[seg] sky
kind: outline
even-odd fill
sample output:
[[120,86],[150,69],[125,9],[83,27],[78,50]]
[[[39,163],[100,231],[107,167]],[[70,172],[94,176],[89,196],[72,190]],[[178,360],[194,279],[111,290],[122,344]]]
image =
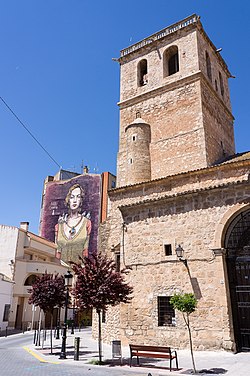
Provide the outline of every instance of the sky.
[[[112,0],[0,0],[0,98],[0,140],[1,181],[0,186],[0,224],[18,227],[21,221],[29,221],[31,232],[38,233],[41,198],[45,176],[56,174],[60,167],[81,173],[81,166],[88,165],[91,173],[100,173],[107,170],[116,175],[116,159],[118,148],[119,114],[117,103],[119,99],[119,64],[111,59],[119,57],[120,50],[194,13],[198,14],[208,35],[217,48],[222,48],[221,54],[235,78],[230,79],[231,100],[235,124],[236,152],[250,151],[249,132],[250,104],[250,76],[249,72],[250,50],[250,24],[249,20],[250,0],[156,0],[128,0],[124,1]],[[30,133],[36,138],[46,151],[39,146]],[[10,110],[10,108],[23,124],[22,126]]]

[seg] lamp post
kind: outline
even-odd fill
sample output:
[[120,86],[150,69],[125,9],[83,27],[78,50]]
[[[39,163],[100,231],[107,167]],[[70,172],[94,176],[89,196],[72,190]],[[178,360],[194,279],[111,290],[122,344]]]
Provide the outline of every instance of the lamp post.
[[184,257],[184,251],[182,247],[180,246],[182,245],[178,245],[175,251],[176,251],[176,254],[179,260],[187,267],[187,261]]
[[67,274],[64,275],[66,292],[65,307],[64,326],[63,330],[62,343],[61,351],[59,360],[60,359],[66,359],[66,346],[67,328],[67,315],[69,296],[69,289],[72,285],[73,276],[69,270],[68,270]]

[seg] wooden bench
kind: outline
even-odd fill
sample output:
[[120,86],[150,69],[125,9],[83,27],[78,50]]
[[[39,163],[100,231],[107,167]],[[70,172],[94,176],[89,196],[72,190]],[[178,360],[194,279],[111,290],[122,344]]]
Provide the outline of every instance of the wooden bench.
[[172,369],[172,360],[176,359],[175,360],[176,364],[176,370],[178,370],[178,363],[177,352],[169,347],[161,346],[136,345],[130,345],[132,344],[129,345],[130,349],[130,368],[132,364],[132,359],[135,355],[137,358],[137,365],[139,365],[139,357],[156,358],[170,359],[170,372]]

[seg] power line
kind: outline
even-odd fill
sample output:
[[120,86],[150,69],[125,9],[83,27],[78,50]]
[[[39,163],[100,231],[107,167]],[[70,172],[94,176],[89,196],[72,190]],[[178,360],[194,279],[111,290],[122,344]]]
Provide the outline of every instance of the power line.
[[5,101],[1,96],[0,98],[1,100],[7,108],[17,120],[29,134],[42,149],[49,157],[60,169],[62,168],[61,166],[51,155],[45,148],[31,132],[27,127],[20,119],[11,108]]

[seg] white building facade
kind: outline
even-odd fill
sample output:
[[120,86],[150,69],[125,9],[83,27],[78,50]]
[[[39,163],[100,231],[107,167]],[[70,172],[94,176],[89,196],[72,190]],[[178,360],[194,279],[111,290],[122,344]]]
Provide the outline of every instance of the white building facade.
[[60,274],[64,275],[68,268],[61,264],[59,260],[55,257],[56,253],[56,244],[32,233],[28,229],[28,222],[21,222],[20,228],[10,226],[0,225],[0,273],[4,276],[5,280],[0,281],[1,285],[4,289],[5,293],[0,295],[0,322],[2,322],[1,329],[6,328],[7,324],[9,328],[25,329],[30,328],[34,322],[39,320],[39,309],[35,309],[28,303],[29,295],[29,290],[36,276],[42,275],[46,272],[50,274]]

